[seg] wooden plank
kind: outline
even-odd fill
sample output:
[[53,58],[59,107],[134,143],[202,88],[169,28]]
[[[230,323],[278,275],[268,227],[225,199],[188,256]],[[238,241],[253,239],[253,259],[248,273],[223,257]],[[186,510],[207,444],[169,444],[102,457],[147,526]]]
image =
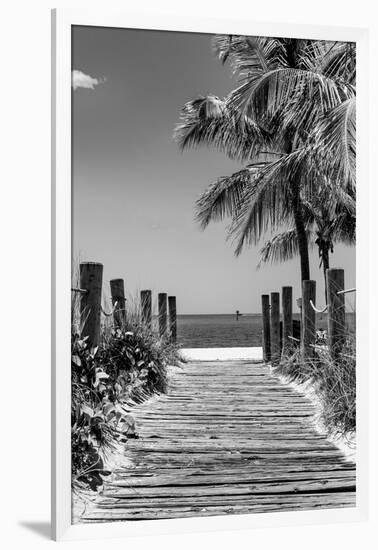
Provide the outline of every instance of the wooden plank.
[[237,497],[233,497],[233,501],[225,505],[219,504],[212,505],[194,501],[188,506],[172,506],[172,503],[167,502],[165,507],[158,508],[155,504],[151,509],[144,505],[138,508],[133,506],[131,510],[124,509],[100,509],[87,512],[84,521],[103,521],[153,519],[161,519],[202,516],[237,514],[260,513],[278,511],[309,510],[318,509],[355,507],[355,494],[349,493],[336,493],[324,494],[320,497],[314,496],[300,496],[279,498],[267,497],[258,499],[256,494],[251,501],[243,502],[239,504],[233,504]]
[[[141,466],[134,466],[127,469],[119,467],[113,471],[114,479],[129,479],[130,483],[144,478],[146,484],[159,479],[164,479],[164,476],[173,477],[177,480],[184,479],[191,479],[197,476],[229,476],[246,475],[251,477],[251,468],[249,464],[243,464],[241,461],[237,468],[224,466],[222,469],[217,465],[213,465],[209,464],[207,468],[195,467],[188,467],[184,470],[176,467],[165,468],[162,466],[159,470],[159,478],[148,468]],[[269,464],[255,464],[253,470],[253,479],[267,478],[268,479],[283,476],[307,476],[312,478],[313,474],[322,476],[331,477],[341,475],[355,476],[355,468],[350,463],[334,464],[318,464],[308,465],[288,464],[277,464],[273,470]]]
[[[136,477],[129,479],[119,476],[107,485],[106,491],[102,494],[109,494],[108,489],[140,487],[148,492],[149,488],[167,486],[173,490],[168,493],[172,496],[178,487],[195,486],[203,486],[207,485],[212,487],[225,486],[231,486],[233,487],[245,484],[251,485],[260,483],[259,487],[267,490],[271,488],[279,487],[281,493],[285,484],[293,484],[298,485],[300,491],[306,487],[305,483],[324,483],[328,488],[337,486],[333,484],[339,483],[344,487],[348,486],[355,487],[355,477],[353,472],[338,471],[330,476],[328,472],[312,472],[311,476],[306,472],[290,473],[282,472],[278,475],[266,472],[253,475],[253,482],[251,472],[246,473],[236,470],[228,475],[207,474],[186,476],[177,472],[173,475],[159,475],[159,477],[151,477],[148,481],[144,478]],[[158,495],[162,494],[157,492]]]
[[139,438],[128,441],[123,448],[125,466],[120,455],[119,465],[105,482],[103,491],[94,504],[89,505],[81,521],[85,522],[173,518],[290,510],[306,510],[355,506],[355,464],[351,462],[313,426],[315,407],[308,399],[284,385],[262,364],[257,365],[247,361],[223,362],[189,363],[171,376],[167,394],[154,397],[148,401],[132,407],[131,412],[135,420]]
[[205,496],[222,496],[268,494],[289,493],[314,493],[329,490],[355,490],[355,479],[351,478],[339,478],[330,480],[325,479],[292,481],[278,480],[274,482],[244,483],[239,482],[228,484],[222,484],[212,485],[208,484],[180,486],[175,486],[171,485],[129,487],[125,486],[108,485],[101,495],[104,497],[113,497],[119,499],[134,499],[138,497],[145,497],[150,498],[155,497],[159,499],[166,497],[171,499],[178,497],[193,497],[197,498]]

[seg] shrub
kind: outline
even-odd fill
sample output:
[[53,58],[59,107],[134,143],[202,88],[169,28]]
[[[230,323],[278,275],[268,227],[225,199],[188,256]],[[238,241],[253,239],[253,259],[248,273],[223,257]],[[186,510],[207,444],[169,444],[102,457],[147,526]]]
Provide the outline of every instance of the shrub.
[[81,339],[77,333],[78,323],[73,323],[72,346],[72,400],[71,415],[72,437],[72,481],[74,489],[87,489],[96,490],[103,482],[103,477],[109,474],[104,467],[104,460],[109,452],[115,450],[117,443],[125,443],[128,438],[137,437],[133,419],[128,412],[128,404],[142,401],[155,392],[164,392],[166,388],[166,368],[168,364],[178,364],[178,347],[165,338],[160,338],[151,330],[140,322],[135,316],[121,328],[103,327],[100,345],[96,348],[89,349],[86,339]]

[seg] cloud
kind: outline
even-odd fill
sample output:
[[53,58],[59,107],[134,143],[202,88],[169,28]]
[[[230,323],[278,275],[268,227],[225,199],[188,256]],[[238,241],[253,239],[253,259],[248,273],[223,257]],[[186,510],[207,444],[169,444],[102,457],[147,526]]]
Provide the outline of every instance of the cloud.
[[94,89],[94,87],[102,83],[107,79],[103,78],[94,78],[86,74],[79,70],[72,70],[72,86],[74,90],[79,88]]

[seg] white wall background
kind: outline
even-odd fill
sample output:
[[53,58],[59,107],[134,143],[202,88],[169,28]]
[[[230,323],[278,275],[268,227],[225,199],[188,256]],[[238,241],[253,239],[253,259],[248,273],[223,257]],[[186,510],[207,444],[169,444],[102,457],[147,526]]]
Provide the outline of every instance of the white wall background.
[[[93,2],[9,2],[2,7],[1,50],[1,113],[0,122],[2,141],[0,170],[1,174],[1,288],[2,292],[0,377],[2,420],[0,436],[1,456],[0,483],[0,536],[3,548],[40,548],[53,544],[48,538],[50,473],[50,149],[50,8],[71,5],[106,7],[109,3]],[[377,405],[377,359],[373,349],[378,323],[371,318],[371,359],[372,363],[371,392],[371,519],[363,524],[340,525],[229,532],[123,540],[70,543],[70,548],[119,548],[132,545],[140,550],[152,546],[156,549],[191,548],[242,548],[269,549],[372,548],[377,539]],[[135,7],[182,15],[187,11],[206,17],[216,16],[304,23],[371,27],[371,112],[372,128],[377,129],[377,100],[378,18],[369,0],[314,0],[308,3],[301,0],[273,0],[257,3],[250,0],[217,1],[193,0],[186,2],[144,0]],[[372,310],[377,304],[377,291],[372,287],[375,282],[377,227],[376,216],[377,194],[374,185],[370,202],[372,227],[371,250]],[[372,183],[377,185],[377,170],[374,161],[377,154],[377,140],[372,131],[371,152]],[[126,2],[111,2],[112,7],[125,7]]]

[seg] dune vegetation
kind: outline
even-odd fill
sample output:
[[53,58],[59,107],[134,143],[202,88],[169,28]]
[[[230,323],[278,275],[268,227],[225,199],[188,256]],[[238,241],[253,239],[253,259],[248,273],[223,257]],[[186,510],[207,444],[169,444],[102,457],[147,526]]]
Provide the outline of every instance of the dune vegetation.
[[87,339],[80,336],[79,298],[74,293],[72,304],[72,361],[71,365],[72,379],[71,423],[72,433],[72,487],[76,493],[86,489],[95,490],[102,485],[104,477],[110,473],[106,468],[106,460],[119,444],[125,443],[129,438],[138,438],[138,433],[130,409],[133,404],[141,402],[156,393],[164,392],[166,388],[167,366],[179,363],[178,347],[167,337],[162,338],[153,330],[142,322],[138,308],[128,312],[125,322],[119,327],[114,327],[112,318],[102,324],[100,342],[95,348],[90,348],[87,343]]
[[333,358],[326,346],[318,346],[312,359],[304,361],[299,348],[281,359],[281,363],[274,368],[275,373],[283,376],[287,381],[302,385],[310,385],[315,394],[320,406],[320,421],[322,428],[326,430],[330,436],[343,438],[352,441],[356,428],[356,346],[354,334],[348,333],[337,359]]

